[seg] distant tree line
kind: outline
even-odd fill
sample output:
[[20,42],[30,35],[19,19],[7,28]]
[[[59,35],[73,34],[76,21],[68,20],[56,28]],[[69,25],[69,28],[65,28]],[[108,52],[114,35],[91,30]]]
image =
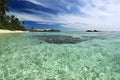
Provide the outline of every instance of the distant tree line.
[[26,22],[24,21],[20,22],[20,20],[13,15],[10,16],[5,13],[9,12],[8,0],[0,0],[0,29],[4,29],[13,30],[26,30],[22,25]]

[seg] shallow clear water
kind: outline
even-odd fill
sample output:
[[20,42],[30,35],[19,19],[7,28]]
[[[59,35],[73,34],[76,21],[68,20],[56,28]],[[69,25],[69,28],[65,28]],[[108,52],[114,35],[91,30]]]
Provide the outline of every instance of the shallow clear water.
[[[120,32],[100,32],[96,33],[78,32],[58,32],[54,33],[54,32],[49,33],[45,32],[47,33],[41,32],[43,33],[30,33],[10,34],[0,34],[0,80],[120,80]],[[42,36],[48,35],[52,35],[52,37],[56,40],[55,36],[56,34],[59,38],[60,36],[58,35],[67,36],[72,36],[72,39],[77,38],[81,39],[80,40],[79,42],[71,44],[71,40],[70,43],[66,41],[66,43],[58,44],[54,42],[52,43],[48,41],[47,43],[45,39],[38,38]],[[57,41],[60,41],[58,37]],[[48,36],[47,39],[49,39]],[[62,39],[65,40],[67,39]]]

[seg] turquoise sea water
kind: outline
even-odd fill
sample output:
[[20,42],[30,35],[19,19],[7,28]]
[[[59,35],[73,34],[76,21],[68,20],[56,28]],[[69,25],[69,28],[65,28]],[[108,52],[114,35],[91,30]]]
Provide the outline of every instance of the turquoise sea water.
[[[29,33],[9,34],[0,34],[0,80],[120,80],[120,32],[99,32],[95,33],[79,32],[50,32],[52,33],[46,32],[42,32],[40,33]],[[68,37],[67,39],[65,38]],[[70,41],[68,40],[71,39]]]

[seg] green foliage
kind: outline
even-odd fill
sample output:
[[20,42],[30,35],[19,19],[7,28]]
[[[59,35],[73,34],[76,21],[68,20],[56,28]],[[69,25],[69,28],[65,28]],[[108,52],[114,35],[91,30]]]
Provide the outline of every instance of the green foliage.
[[18,18],[17,19],[14,15],[8,16],[10,15],[6,15],[6,11],[7,13],[9,11],[8,7],[7,0],[0,0],[0,29],[4,29],[13,30],[27,30],[21,25],[26,23],[25,22],[24,20],[21,24],[20,22]]

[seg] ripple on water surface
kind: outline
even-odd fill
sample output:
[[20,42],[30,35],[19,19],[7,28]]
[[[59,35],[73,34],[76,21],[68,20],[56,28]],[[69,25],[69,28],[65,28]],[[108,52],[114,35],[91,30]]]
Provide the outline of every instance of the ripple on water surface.
[[[0,34],[0,79],[3,80],[120,80],[120,49],[119,51],[120,45],[120,38],[119,36],[115,34],[105,33],[85,33],[81,32],[77,33],[63,32],[65,33],[59,32],[61,33],[35,33],[15,34]],[[61,41],[63,43],[60,45]]]

